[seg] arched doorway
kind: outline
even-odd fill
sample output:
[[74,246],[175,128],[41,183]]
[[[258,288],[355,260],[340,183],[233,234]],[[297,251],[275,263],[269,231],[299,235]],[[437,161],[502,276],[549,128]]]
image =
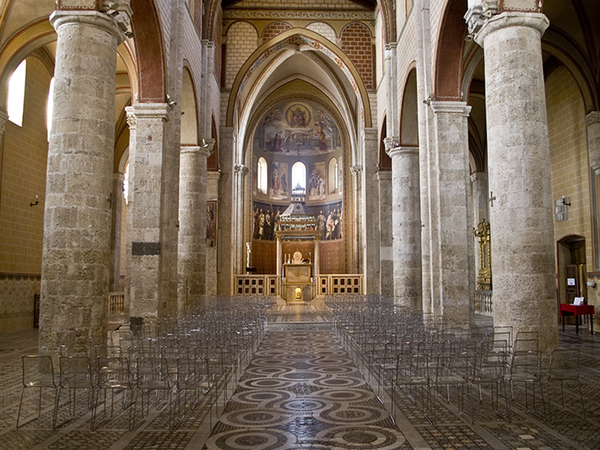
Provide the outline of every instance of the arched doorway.
[[586,245],[585,237],[578,235],[571,235],[563,238],[557,242],[558,287],[558,293],[559,303],[573,303],[575,297],[583,297],[587,299],[587,292]]

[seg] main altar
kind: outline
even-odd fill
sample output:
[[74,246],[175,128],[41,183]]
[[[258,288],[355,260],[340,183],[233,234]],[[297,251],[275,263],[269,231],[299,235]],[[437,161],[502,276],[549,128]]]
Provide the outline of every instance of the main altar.
[[[287,302],[301,302],[310,303],[316,296],[316,283],[319,273],[319,247],[320,231],[317,219],[305,206],[303,196],[293,196],[291,205],[279,216],[278,228],[274,231],[277,242],[277,276],[281,278],[282,283],[281,296]],[[299,249],[311,248],[304,255]],[[284,253],[284,247],[288,249]]]

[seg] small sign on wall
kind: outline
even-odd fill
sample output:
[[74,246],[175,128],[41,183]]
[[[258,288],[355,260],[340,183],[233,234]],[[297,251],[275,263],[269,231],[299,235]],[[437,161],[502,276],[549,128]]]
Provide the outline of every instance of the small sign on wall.
[[570,286],[575,286],[576,284],[576,282],[575,278],[567,278],[567,285]]

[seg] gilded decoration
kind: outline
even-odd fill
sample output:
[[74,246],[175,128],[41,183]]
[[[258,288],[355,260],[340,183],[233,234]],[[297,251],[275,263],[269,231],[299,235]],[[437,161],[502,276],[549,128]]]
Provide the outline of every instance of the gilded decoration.
[[473,231],[478,240],[480,248],[480,267],[477,279],[477,290],[492,290],[491,255],[490,230],[490,223],[484,218]]

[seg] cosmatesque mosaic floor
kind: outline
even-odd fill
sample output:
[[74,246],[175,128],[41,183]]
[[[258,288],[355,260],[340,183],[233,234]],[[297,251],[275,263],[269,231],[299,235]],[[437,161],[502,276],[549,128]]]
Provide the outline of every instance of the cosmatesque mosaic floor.
[[565,409],[561,406],[560,391],[554,388],[547,391],[547,413],[525,405],[523,392],[515,392],[512,422],[495,413],[484,391],[482,402],[475,401],[474,423],[458,411],[456,397],[449,403],[435,395],[427,414],[406,395],[396,395],[396,408],[392,412],[390,399],[369,372],[364,356],[349,352],[340,340],[331,322],[331,316],[318,308],[302,305],[272,308],[265,337],[238,379],[230,381],[226,400],[223,392],[216,403],[202,402],[173,428],[169,405],[154,403],[148,415],[137,417],[134,430],[128,430],[129,411],[116,396],[112,415],[99,412],[96,431],[90,430],[90,415],[85,394],[78,395],[73,415],[63,399],[58,411],[57,430],[52,429],[53,394],[48,392],[41,396],[41,413],[38,418],[38,396],[26,392],[19,431],[15,427],[21,389],[21,354],[37,353],[37,330],[29,330],[0,334],[0,449],[265,449],[479,449],[547,450],[552,449],[600,449],[600,337],[582,329],[577,336],[573,326],[559,332],[561,348],[580,348],[585,407],[587,414],[583,417],[581,405],[573,386],[565,386]]

